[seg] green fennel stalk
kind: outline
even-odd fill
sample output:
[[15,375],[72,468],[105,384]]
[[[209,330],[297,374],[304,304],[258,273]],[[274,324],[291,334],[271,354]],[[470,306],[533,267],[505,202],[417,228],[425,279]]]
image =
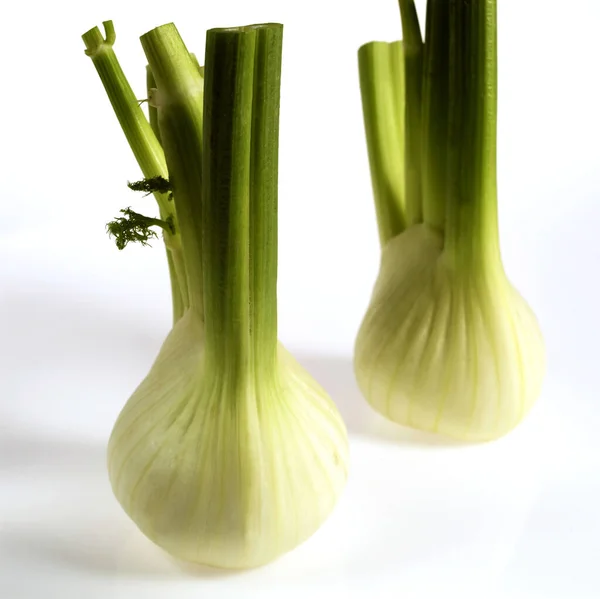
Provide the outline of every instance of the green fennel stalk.
[[392,43],[370,42],[359,49],[359,69],[366,135],[382,252],[379,276],[355,344],[355,371],[360,388],[373,407],[397,423],[469,440],[489,440],[507,433],[524,417],[539,394],[545,368],[545,348],[534,314],[506,278],[500,257],[497,210],[496,153],[497,104],[497,41],[496,0],[427,0],[425,39],[423,44],[413,0],[399,0],[405,41]]
[[133,187],[166,196],[185,270],[186,303],[149,372],[127,402],[115,423],[108,446],[108,468],[112,489],[123,508],[146,536],[175,556],[185,560],[229,568],[255,567],[272,560],[310,537],[334,507],[347,477],[348,446],[345,426],[332,400],[277,340],[277,237],[279,108],[283,26],[274,23],[207,31],[204,69],[190,54],[173,23],[149,31],[140,39],[149,64],[147,75],[150,103],[150,121],[142,125],[145,135],[163,146],[166,168],[164,179],[147,179]]
[[[130,86],[114,52],[113,46],[116,40],[116,34],[112,21],[103,22],[105,37],[96,26],[82,36],[86,49],[86,54],[91,58],[128,142],[145,178],[150,179],[157,177],[167,179],[167,169],[163,151]],[[154,195],[158,204],[161,222],[172,222],[172,231],[167,230],[164,235],[172,290],[173,317],[174,323],[181,317],[185,308],[189,305],[184,258],[181,251],[176,214],[168,193],[155,192]]]

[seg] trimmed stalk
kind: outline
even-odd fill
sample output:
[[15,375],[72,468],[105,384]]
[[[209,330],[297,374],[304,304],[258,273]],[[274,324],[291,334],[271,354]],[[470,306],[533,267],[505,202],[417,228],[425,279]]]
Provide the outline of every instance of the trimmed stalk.
[[[116,38],[116,34],[112,21],[105,21],[103,25],[105,30],[105,38],[97,27],[92,28],[82,36],[86,49],[86,54],[91,58],[101,80],[122,129],[145,178],[151,179],[158,176],[168,179],[168,173],[162,149],[135,96],[119,63],[113,48]],[[181,251],[176,217],[173,205],[167,193],[153,193],[159,207],[161,220],[173,222],[175,233],[165,231],[164,236],[166,246],[172,292],[173,312],[174,323],[180,318],[188,303],[185,276],[185,268],[184,259]]]
[[438,231],[444,231],[446,200],[448,193],[448,170],[447,151],[448,127],[448,107],[450,100],[450,93],[448,75],[449,31],[449,19],[450,5],[448,0],[429,0],[427,4],[424,64],[423,71],[423,200],[423,213],[425,222]]
[[446,247],[452,259],[459,267],[495,267],[500,265],[497,210],[496,161],[497,95],[497,59],[496,0],[451,0],[449,4],[449,125],[447,140],[448,179]]
[[211,30],[207,33],[205,75],[204,201],[203,224],[207,359],[243,388],[251,376],[272,379],[277,348],[276,280],[277,276],[277,184],[279,101],[282,37],[282,25],[262,25],[248,27]]
[[[171,291],[173,304],[174,322],[176,322],[183,313],[186,307],[183,301],[181,289],[181,285],[178,280],[182,282],[185,287],[185,295],[187,300],[187,276],[184,271],[179,277],[175,277],[171,276]],[[148,112],[149,122],[158,142],[161,143],[160,131],[158,123],[158,110],[152,103],[148,102]],[[156,83],[151,69],[148,64],[146,67],[146,76],[147,96],[149,99],[153,92],[152,90],[156,89]],[[175,265],[171,251],[167,255],[170,273],[175,272]]]
[[381,246],[400,233],[406,228],[405,185],[405,102],[404,57],[402,42],[387,43],[381,42],[371,42],[361,47],[358,52],[360,83],[365,130],[373,191]]
[[250,196],[250,302],[253,351],[256,371],[259,376],[263,373],[268,377],[277,352],[277,270],[278,248],[278,174],[280,95],[283,32],[283,25],[267,25],[255,28],[256,40],[253,99]]
[[181,244],[186,266],[187,282],[190,306],[203,318],[202,239],[202,171],[203,81],[174,24],[167,24],[151,31],[141,37],[141,42],[159,91],[153,95],[152,102],[158,110],[158,124],[174,195],[177,219],[180,224]]
[[[158,176],[168,179],[168,174],[163,152],[158,141],[152,132],[151,128],[121,68],[113,48],[116,38],[114,27],[111,21],[103,22],[107,38],[104,38],[96,26],[84,34],[82,38],[86,46],[86,53],[91,59],[101,79],[119,122],[145,178],[150,178]],[[163,212],[170,216],[172,211],[166,194],[157,194],[157,201],[161,210],[161,218]]]
[[406,142],[405,157],[406,163],[405,170],[406,208],[407,226],[418,223],[423,221],[421,156],[422,118],[421,112],[422,94],[423,51],[423,43],[414,0],[399,0],[403,33],[403,43],[405,62],[405,110]]

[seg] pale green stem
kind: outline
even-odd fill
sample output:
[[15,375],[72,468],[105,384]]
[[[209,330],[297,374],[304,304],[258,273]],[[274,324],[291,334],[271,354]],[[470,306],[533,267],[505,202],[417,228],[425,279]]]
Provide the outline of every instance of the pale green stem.
[[[168,179],[168,173],[163,151],[130,86],[113,49],[116,38],[114,27],[111,21],[105,21],[104,25],[106,38],[96,26],[84,34],[82,38],[86,46],[86,54],[91,58],[128,142],[145,178],[152,178],[158,176]],[[178,319],[181,311],[179,305],[187,306],[187,297],[182,291],[181,280],[185,286],[185,279],[179,274],[185,272],[184,260],[181,252],[178,231],[178,224],[173,205],[167,194],[154,193],[158,205],[161,219],[165,221],[171,218],[175,228],[175,234],[165,233],[165,243],[172,256],[168,258],[169,272],[173,287],[180,288],[181,300],[174,294],[173,299],[173,310],[174,320]]]
[[192,308],[203,318],[202,225],[202,159],[203,81],[174,24],[168,24],[152,30],[141,37],[142,45],[157,85],[158,93],[154,95],[153,102],[158,110],[158,122],[175,201],[175,207],[180,228],[181,244],[185,259],[189,300]]
[[[177,266],[173,260],[172,253],[168,253],[169,268],[173,306],[173,319],[176,323],[183,314],[189,303],[188,299],[187,278],[186,270],[178,271]],[[161,140],[158,122],[158,113],[157,109],[152,103],[148,102],[148,113],[150,125],[159,143]],[[149,99],[153,90],[156,89],[156,82],[149,64],[146,67],[146,79],[147,95]],[[180,267],[183,263],[183,258],[179,263]],[[181,248],[178,252],[182,253]]]
[[421,125],[422,93],[423,44],[414,0],[399,0],[403,33],[403,45],[405,61],[405,118],[406,136],[405,159],[406,219],[409,226],[423,221],[421,150],[422,129]]
[[172,302],[172,310],[173,324],[175,324],[184,314],[186,307],[183,300],[183,296],[178,281],[175,264],[173,258],[172,252],[167,249],[167,258],[169,270]]
[[406,228],[405,195],[405,108],[404,59],[402,42],[387,43],[381,42],[371,42],[361,47],[358,51],[360,84],[364,122],[373,191],[381,247]]

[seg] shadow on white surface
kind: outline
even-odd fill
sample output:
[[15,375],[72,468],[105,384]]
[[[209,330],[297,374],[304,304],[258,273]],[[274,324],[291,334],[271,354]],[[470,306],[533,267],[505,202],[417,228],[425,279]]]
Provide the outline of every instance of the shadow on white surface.
[[349,434],[368,437],[374,442],[391,443],[401,445],[417,446],[423,448],[460,448],[469,445],[455,440],[397,425],[380,415],[372,409],[363,397],[355,381],[352,362],[350,358],[324,356],[313,356],[298,354],[297,359],[328,392],[338,407],[346,423]]
[[3,382],[4,392],[0,397],[0,422],[16,428],[50,430],[57,436],[80,436],[105,443],[118,412],[126,399],[147,372],[168,330],[162,331],[160,324],[152,325],[136,312],[119,311],[118,307],[100,297],[37,281],[30,289],[21,283],[0,297],[0,356],[0,378]]
[[178,578],[184,573],[203,578],[234,576],[237,572],[189,564],[176,560],[146,539],[142,535],[122,511],[111,493],[105,463],[105,447],[100,443],[45,437],[39,431],[23,431],[4,434],[0,440],[0,474],[2,481],[11,480],[10,487],[3,485],[4,497],[16,507],[10,521],[1,528],[0,548],[9,560],[32,563],[50,568],[59,567],[74,571],[102,574],[121,575],[129,577]]
[[104,451],[101,445],[84,441],[70,440],[59,438],[45,438],[40,432],[7,430],[3,432],[0,442],[0,472],[26,472],[31,468],[35,469],[49,467],[64,469],[79,468],[94,468],[104,460]]
[[26,562],[88,573],[129,578],[143,577],[147,579],[177,580],[184,574],[199,578],[224,578],[241,574],[241,572],[214,569],[209,567],[180,562],[143,542],[134,542],[133,535],[140,535],[139,531],[132,534],[132,539],[124,539],[122,535],[114,534],[114,522],[90,522],[87,530],[79,528],[75,530],[51,531],[29,530],[24,528],[2,532],[3,543],[10,547],[11,557]]

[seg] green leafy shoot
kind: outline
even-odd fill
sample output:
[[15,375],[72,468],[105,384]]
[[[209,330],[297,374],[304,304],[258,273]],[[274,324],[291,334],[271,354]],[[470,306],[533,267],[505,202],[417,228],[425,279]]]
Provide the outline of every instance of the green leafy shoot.
[[119,250],[123,250],[129,242],[136,242],[140,243],[144,246],[149,246],[149,239],[158,237],[157,232],[150,227],[157,226],[173,234],[174,228],[171,217],[166,221],[150,217],[135,212],[130,208],[120,210],[124,216],[116,218],[106,225],[109,236],[115,238],[116,245]]
[[133,182],[128,182],[128,186],[130,190],[145,192],[146,195],[156,192],[161,193],[166,193],[172,190],[170,182],[161,176],[157,176],[150,178],[146,178],[142,180]]

